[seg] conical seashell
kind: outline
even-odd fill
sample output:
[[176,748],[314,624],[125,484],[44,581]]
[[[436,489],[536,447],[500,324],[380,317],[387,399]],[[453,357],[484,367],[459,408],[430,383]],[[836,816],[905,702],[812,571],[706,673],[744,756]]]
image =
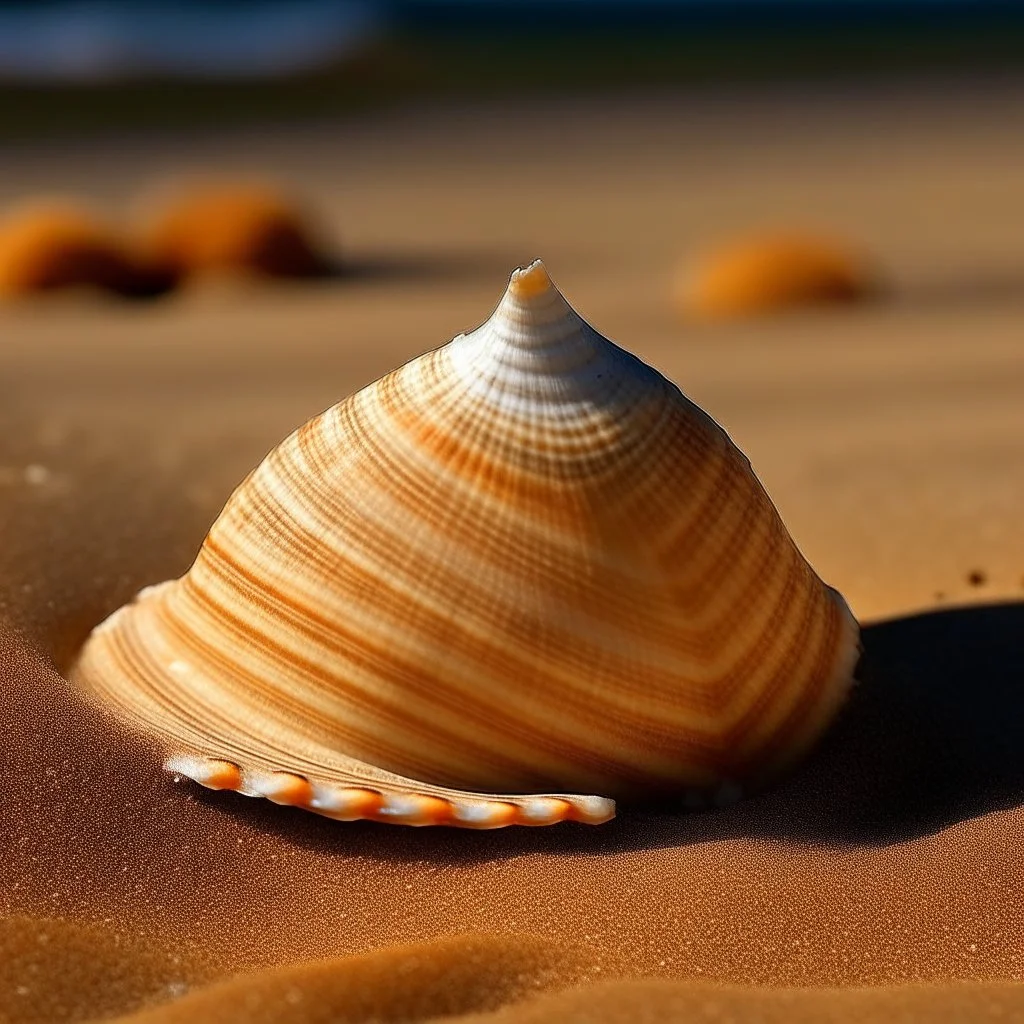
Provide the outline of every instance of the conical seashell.
[[866,297],[876,286],[863,259],[842,245],[816,236],[794,233],[776,233],[744,239],[710,253],[694,268],[683,272],[678,289],[678,300],[685,313],[702,318],[725,318],[740,317],[805,306],[850,302]]
[[657,372],[595,332],[567,305],[539,262],[514,274],[499,307],[482,327],[404,365],[304,425],[272,452],[231,497],[185,577],[145,591],[94,631],[72,678],[167,745],[169,768],[215,788],[234,789],[338,817],[481,827],[608,819],[613,799],[728,794],[741,785],[761,783],[800,754],[822,731],[846,695],[858,649],[858,628],[841,597],[820,581],[797,550],[745,458],[720,427]]

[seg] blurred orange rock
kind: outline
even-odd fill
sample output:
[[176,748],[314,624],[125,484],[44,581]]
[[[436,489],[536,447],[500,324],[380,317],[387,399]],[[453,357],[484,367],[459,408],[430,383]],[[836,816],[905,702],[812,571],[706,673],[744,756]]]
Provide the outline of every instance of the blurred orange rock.
[[308,277],[321,275],[329,269],[329,263],[315,242],[308,223],[295,205],[282,195],[266,187],[245,184],[196,186],[154,205],[142,231],[141,250],[146,261],[177,278],[220,271],[249,273],[274,277]]
[[875,290],[872,276],[859,256],[838,244],[808,235],[778,233],[750,238],[712,252],[681,278],[677,298],[685,314],[705,318],[719,318],[749,316],[803,306],[850,302],[862,299]]
[[90,286],[108,289],[123,294],[134,294],[150,290],[154,285],[133,262],[117,233],[74,203],[62,201],[33,201],[14,207],[0,222],[0,296],[12,297],[76,286]]

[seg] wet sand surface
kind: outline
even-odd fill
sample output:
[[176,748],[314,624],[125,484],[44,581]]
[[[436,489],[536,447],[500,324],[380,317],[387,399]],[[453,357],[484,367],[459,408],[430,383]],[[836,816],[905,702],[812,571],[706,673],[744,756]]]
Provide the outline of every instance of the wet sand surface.
[[[1024,340],[1024,250],[1013,214],[1024,201],[1024,141],[1006,129],[1024,114],[1024,84],[828,87],[809,97],[786,90],[408,109],[364,122],[198,139],[162,138],[5,154],[0,194],[77,190],[112,210],[169,168],[258,169],[296,182],[349,262],[348,276],[308,285],[205,284],[148,304],[70,295],[0,309],[0,725],[0,865],[0,1022],[147,1021],[579,1020],[1024,1019],[1024,758]],[[232,487],[291,429],[354,389],[487,317],[513,267],[540,255],[570,302],[600,330],[658,367],[726,427],[750,459],[804,553],[865,623],[862,680],[836,727],[804,768],[771,793],[716,812],[626,811],[610,825],[478,833],[338,823],[176,781],[160,769],[158,753],[70,693],[61,674],[90,628],[144,585],[182,574]],[[731,324],[684,324],[671,305],[671,282],[680,265],[723,236],[773,224],[823,226],[877,257],[889,294],[868,305]]]

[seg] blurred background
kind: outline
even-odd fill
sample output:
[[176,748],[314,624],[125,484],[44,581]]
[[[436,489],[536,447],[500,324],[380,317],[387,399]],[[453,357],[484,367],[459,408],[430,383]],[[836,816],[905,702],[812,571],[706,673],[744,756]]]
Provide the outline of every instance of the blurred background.
[[[13,481],[44,480],[58,501],[60,480],[78,481],[78,501],[93,500],[96,536],[118,523],[160,562],[146,567],[124,547],[119,601],[145,581],[179,573],[230,490],[272,445],[309,416],[410,358],[480,323],[495,305],[512,268],[540,255],[572,304],[599,329],[663,371],[728,429],[752,461],[812,563],[865,615],[1021,591],[1021,535],[1024,417],[1024,2],[958,0],[0,0],[0,299],[0,351],[3,460]],[[152,517],[122,504],[126,493],[155,496]],[[26,580],[45,559],[25,549]],[[222,288],[223,270],[249,278]]]
[[1024,54],[1024,5],[1017,0],[0,0],[0,131],[6,139],[71,131],[330,116],[425,95],[491,95],[524,90],[621,88],[848,74],[1017,69]]

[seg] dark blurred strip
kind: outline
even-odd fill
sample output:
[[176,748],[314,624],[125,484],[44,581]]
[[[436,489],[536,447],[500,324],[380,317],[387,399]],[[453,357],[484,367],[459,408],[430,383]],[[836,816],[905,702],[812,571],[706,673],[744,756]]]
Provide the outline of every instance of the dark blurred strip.
[[[176,79],[140,74],[127,83],[111,81],[80,85],[4,83],[0,86],[0,144],[27,137],[73,133],[318,119],[424,96],[479,97],[532,90],[570,92],[626,87],[669,87],[697,82],[724,82],[866,74],[1024,71],[1024,3],[992,0],[904,0],[888,4],[873,0],[725,0],[679,3],[516,0],[463,0],[393,0],[380,6],[381,24],[392,26],[334,63],[286,76]],[[247,5],[237,0],[234,6],[244,18]]]

